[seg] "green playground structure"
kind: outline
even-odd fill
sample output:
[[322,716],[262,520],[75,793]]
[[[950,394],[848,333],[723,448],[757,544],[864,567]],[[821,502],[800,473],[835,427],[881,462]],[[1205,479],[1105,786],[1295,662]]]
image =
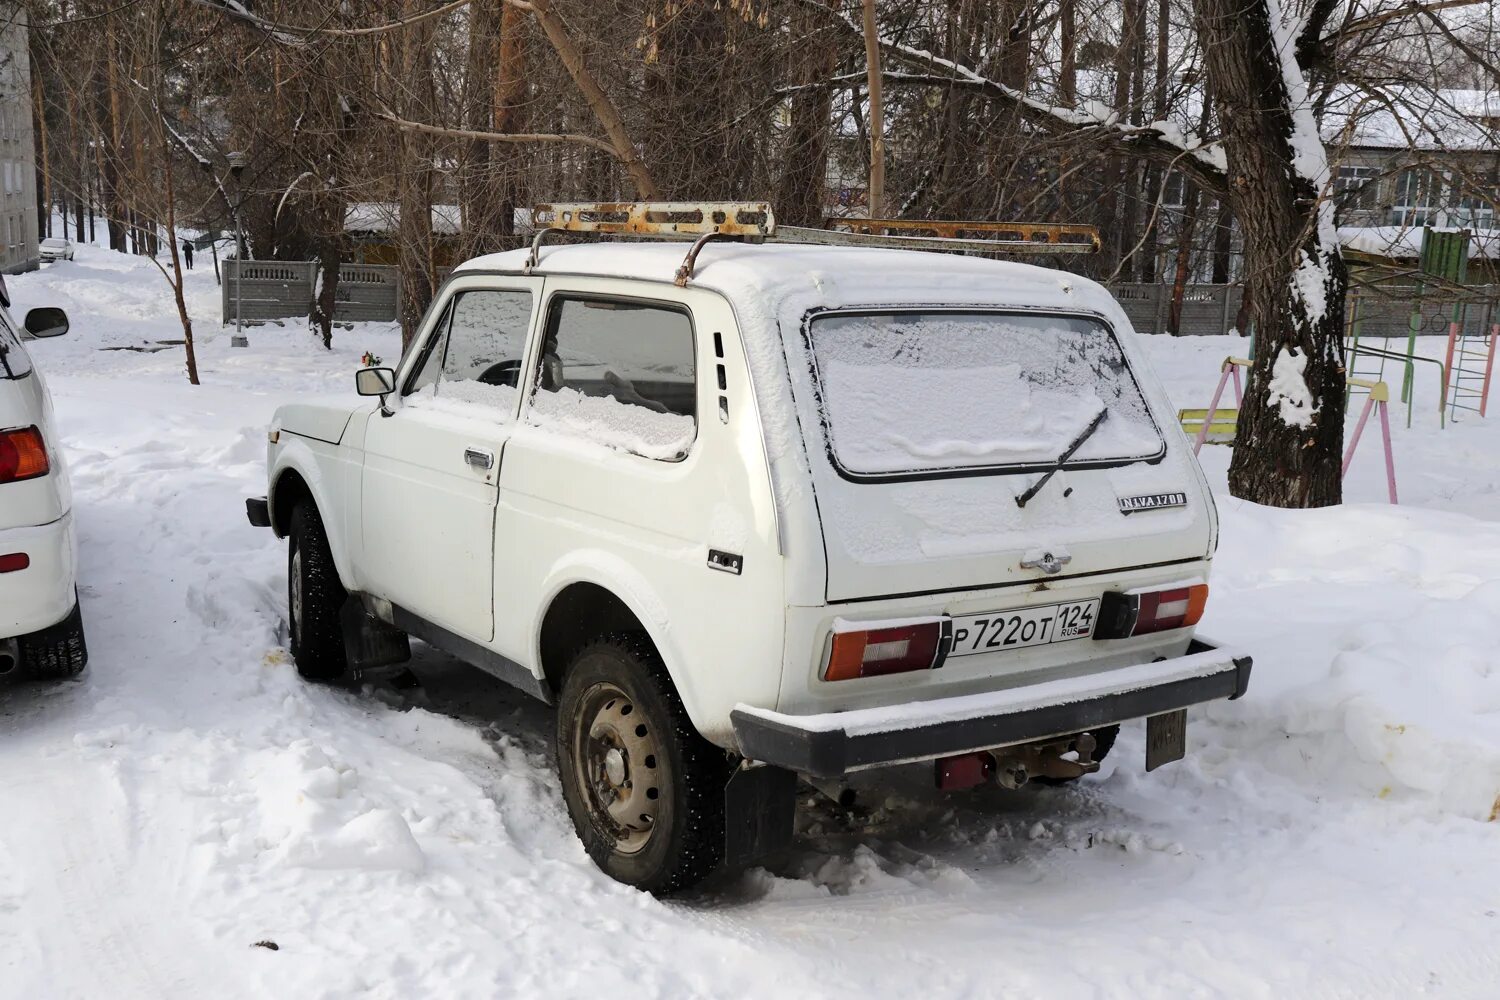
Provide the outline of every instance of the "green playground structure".
[[[1424,227],[1419,263],[1415,271],[1378,267],[1371,276],[1351,277],[1345,345],[1351,383],[1345,397],[1366,381],[1385,382],[1387,364],[1400,366],[1400,398],[1407,406],[1407,427],[1411,426],[1419,364],[1436,367],[1438,411],[1441,427],[1468,411],[1485,417],[1500,324],[1495,289],[1467,285],[1470,238],[1469,231],[1439,232]],[[1405,338],[1366,334],[1365,327],[1377,301],[1399,298],[1412,301]],[[1444,360],[1420,356],[1417,349],[1419,335],[1430,326],[1446,326],[1447,342]]]

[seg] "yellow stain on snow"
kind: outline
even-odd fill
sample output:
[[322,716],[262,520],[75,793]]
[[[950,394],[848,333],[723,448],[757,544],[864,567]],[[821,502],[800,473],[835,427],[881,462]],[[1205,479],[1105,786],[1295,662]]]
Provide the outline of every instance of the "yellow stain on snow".
[[1488,817],[1488,822],[1493,822],[1500,821],[1500,794],[1497,794]]
[[263,658],[263,665],[268,666],[283,665],[290,662],[290,658],[284,649],[278,647],[267,652]]
[[1387,798],[1392,791],[1391,786],[1387,785],[1382,787],[1378,794],[1378,798],[1383,800]]

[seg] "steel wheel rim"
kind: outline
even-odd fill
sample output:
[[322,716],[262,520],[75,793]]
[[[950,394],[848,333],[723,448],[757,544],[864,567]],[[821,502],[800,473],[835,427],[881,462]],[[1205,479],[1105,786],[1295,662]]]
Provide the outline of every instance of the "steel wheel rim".
[[573,740],[575,779],[596,828],[613,842],[615,851],[622,854],[635,854],[646,847],[654,832],[668,780],[661,745],[653,728],[629,696],[614,684],[600,682],[589,689],[581,701]]
[[294,641],[300,649],[302,642],[302,624],[303,618],[301,606],[302,600],[301,558],[300,548],[293,548],[289,572],[289,586],[290,590],[289,611]]

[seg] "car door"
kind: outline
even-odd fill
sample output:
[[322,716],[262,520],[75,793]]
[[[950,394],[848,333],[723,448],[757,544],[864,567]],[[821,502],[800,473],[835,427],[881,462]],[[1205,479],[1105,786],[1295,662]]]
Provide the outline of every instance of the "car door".
[[434,317],[401,367],[397,401],[368,420],[365,431],[361,499],[362,575],[374,592],[419,617],[480,642],[493,636],[493,590],[494,516],[502,455],[519,410],[519,382],[542,279],[475,275],[454,280],[431,312]]

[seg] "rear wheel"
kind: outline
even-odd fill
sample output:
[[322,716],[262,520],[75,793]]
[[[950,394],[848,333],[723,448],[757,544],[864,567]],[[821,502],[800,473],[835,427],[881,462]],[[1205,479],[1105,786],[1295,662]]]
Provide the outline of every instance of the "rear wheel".
[[20,666],[24,676],[38,680],[60,680],[77,676],[86,667],[88,656],[81,616],[81,607],[76,601],[69,615],[61,623],[19,639]]
[[558,708],[556,750],[563,792],[574,826],[590,857],[609,876],[652,893],[666,893],[692,886],[715,870],[724,858],[724,792],[732,767],[723,751],[704,740],[691,725],[657,654],[643,638],[616,635],[583,648],[574,658],[563,686]]
[[339,579],[323,524],[315,505],[303,500],[293,511],[290,523],[288,551],[288,602],[291,651],[301,676],[309,680],[332,681],[341,679],[347,673],[347,659],[339,614],[347,594]]

